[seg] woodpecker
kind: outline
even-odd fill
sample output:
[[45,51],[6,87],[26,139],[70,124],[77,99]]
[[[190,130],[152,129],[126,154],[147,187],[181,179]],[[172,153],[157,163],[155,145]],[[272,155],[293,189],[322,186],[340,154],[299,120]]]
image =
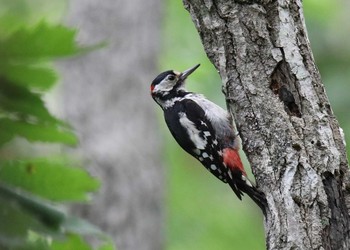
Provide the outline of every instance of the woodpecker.
[[203,95],[187,91],[185,88],[185,79],[201,65],[199,64],[189,69],[182,72],[170,70],[160,73],[152,82],[150,88],[152,97],[155,101],[163,110],[166,123],[171,133],[180,146],[188,153],[200,161],[205,168],[224,183],[228,183],[236,195],[241,200],[244,192],[250,196],[255,203],[265,212],[266,200],[264,194],[258,190],[248,179],[239,155],[240,142],[237,134],[234,133],[233,121],[228,112],[204,97]]

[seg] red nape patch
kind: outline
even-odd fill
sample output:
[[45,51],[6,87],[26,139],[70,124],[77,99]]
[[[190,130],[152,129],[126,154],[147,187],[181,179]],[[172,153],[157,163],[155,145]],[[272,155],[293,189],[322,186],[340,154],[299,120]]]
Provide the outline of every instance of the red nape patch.
[[231,148],[227,148],[223,150],[223,160],[227,167],[231,169],[232,170],[239,170],[245,176],[247,176],[240,158],[238,151]]
[[150,86],[150,89],[151,93],[152,93],[155,87],[153,84]]

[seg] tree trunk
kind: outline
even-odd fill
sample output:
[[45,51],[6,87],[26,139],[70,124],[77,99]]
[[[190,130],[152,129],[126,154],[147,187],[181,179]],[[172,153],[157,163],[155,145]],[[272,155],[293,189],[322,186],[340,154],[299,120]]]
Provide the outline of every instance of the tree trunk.
[[266,195],[268,202],[268,212],[265,219],[266,241],[267,249],[350,249],[349,186],[349,173],[343,133],[332,111],[313,58],[305,26],[301,2],[297,0],[260,1],[256,0],[227,1],[221,0],[184,0],[185,8],[189,11],[201,37],[207,55],[220,73],[229,111],[235,118],[236,124],[242,140],[243,148],[251,164],[258,186]]
[[87,164],[91,170],[101,181],[102,186],[100,192],[94,196],[92,205],[77,208],[83,216],[99,226],[113,237],[119,250],[152,250],[163,249],[163,212],[162,195],[163,185],[162,180],[163,174],[160,158],[160,139],[156,128],[158,124],[154,111],[153,101],[149,94],[149,84],[156,72],[157,56],[160,46],[161,0],[136,0],[124,1],[106,0],[102,1],[88,0],[70,0],[68,23],[79,28],[79,41],[83,44],[95,44],[105,40],[107,46],[77,58],[62,62],[63,87],[62,95],[64,102],[65,114],[79,135],[82,158],[87,159]]

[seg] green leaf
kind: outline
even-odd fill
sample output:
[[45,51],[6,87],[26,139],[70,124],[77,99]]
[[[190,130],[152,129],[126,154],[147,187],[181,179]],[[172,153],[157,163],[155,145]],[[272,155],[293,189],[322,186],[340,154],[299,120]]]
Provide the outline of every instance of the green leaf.
[[0,109],[2,109],[4,118],[0,119],[0,145],[10,140],[16,135],[24,137],[30,141],[58,142],[70,145],[77,145],[77,137],[70,131],[70,127],[62,121],[52,116],[47,109],[39,94],[33,93],[26,88],[21,86],[17,86],[6,80],[0,78]]
[[28,249],[32,250],[50,249],[48,245],[53,249],[80,249],[91,249],[83,239],[82,236],[92,236],[101,242],[101,247],[110,247],[105,249],[113,249],[113,245],[111,239],[102,233],[99,229],[87,222],[73,216],[69,216],[56,208],[52,204],[20,190],[12,188],[0,182],[0,249]]
[[[58,8],[63,11],[64,1],[53,2],[42,0],[0,0],[0,141],[0,146],[18,135],[30,141],[38,141],[60,143],[73,145],[77,143],[77,139],[67,124],[50,114],[42,99],[43,93],[51,88],[57,80],[55,72],[48,66],[51,59],[89,51],[102,45],[86,48],[82,48],[75,42],[76,30],[59,25],[53,25],[46,22],[37,23],[45,13],[51,21],[57,19],[58,15],[52,15]],[[96,227],[85,221],[73,216],[69,216],[55,207],[52,203],[42,198],[60,202],[85,201],[90,198],[89,194],[98,188],[99,183],[81,168],[72,167],[65,159],[39,159],[4,161],[0,162],[0,249],[22,250],[75,249],[87,250],[92,248],[85,239],[85,236],[96,238],[101,243],[100,250],[108,250],[113,249],[112,241]]]
[[34,230],[42,232],[47,232],[47,228],[41,224],[41,222],[36,220],[31,214],[25,211],[20,207],[18,203],[12,201],[4,198],[0,189],[0,249],[22,249],[31,250],[48,249],[48,242],[44,240],[40,239],[29,239],[28,234],[28,229]]
[[0,146],[1,146],[6,143],[10,141],[15,135],[12,131],[8,131],[8,130],[2,128],[1,123],[0,121]]
[[2,118],[4,119],[0,119],[0,132],[1,130],[0,136],[4,136],[0,140],[0,142],[8,142],[5,140],[10,139],[15,135],[17,135],[25,138],[29,141],[35,142],[36,141],[48,142],[57,143],[63,143],[69,145],[77,145],[77,139],[74,133],[65,130],[56,126],[52,125],[36,124],[32,124],[22,121],[11,120],[6,118]]
[[8,61],[28,60],[37,59],[47,59],[57,57],[72,55],[83,51],[75,42],[76,30],[60,25],[49,25],[45,22],[41,22],[33,28],[21,28],[6,38],[0,41],[0,57]]
[[17,160],[0,162],[0,181],[8,184],[9,185],[16,186],[40,196],[55,201],[84,201],[88,199],[90,193],[96,191],[99,186],[99,182],[88,174],[85,169],[70,166],[69,161],[62,159],[45,159]]
[[113,244],[112,240],[109,240],[109,241],[105,243],[98,248],[98,250],[115,250],[116,248],[114,246],[114,242]]
[[[66,216],[64,221],[61,223],[61,227],[64,231],[69,232],[69,235],[73,233],[80,236],[96,236],[95,243],[99,244],[98,250],[114,250],[114,244],[111,238],[106,235],[97,227],[93,225],[87,221],[74,216]],[[63,247],[62,249],[73,249],[71,250],[80,249],[85,249],[84,247],[89,247],[81,237],[77,237],[72,234],[67,243],[61,243],[57,242],[53,244],[53,249],[58,246]],[[61,249],[60,247],[56,250]],[[76,239],[71,239],[72,237]],[[91,248],[86,248],[87,250]]]
[[42,0],[0,0],[0,36],[4,36],[12,32],[20,27],[24,25],[31,25],[37,23],[41,20],[46,19],[44,20],[52,23],[56,23],[61,20],[64,13],[67,8],[67,0],[52,1]]
[[50,123],[59,125],[63,125],[68,126],[65,123],[54,117],[49,112],[41,98],[40,94],[33,93],[26,88],[21,86],[18,86],[7,80],[0,78],[0,107],[3,111],[11,114],[11,116],[17,115],[22,119],[31,118],[35,118],[36,122],[46,123]]
[[42,90],[47,90],[51,88],[57,80],[57,76],[51,68],[37,67],[26,65],[2,65],[0,68],[0,74],[5,76],[8,79],[14,84],[35,89]]
[[80,236],[76,235],[70,235],[67,240],[63,241],[54,241],[51,247],[52,250],[78,250],[76,249],[83,250],[90,250],[92,249]]

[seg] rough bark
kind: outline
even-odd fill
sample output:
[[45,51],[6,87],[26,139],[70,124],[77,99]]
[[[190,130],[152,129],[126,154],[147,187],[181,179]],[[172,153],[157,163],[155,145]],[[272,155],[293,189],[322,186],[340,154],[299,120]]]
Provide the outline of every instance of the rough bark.
[[62,94],[65,115],[76,130],[80,139],[81,157],[85,159],[91,171],[101,179],[102,188],[92,201],[92,205],[77,208],[83,216],[99,226],[113,237],[118,249],[129,250],[141,249],[146,250],[163,249],[162,177],[163,173],[160,161],[160,139],[157,133],[157,120],[154,113],[153,101],[149,95],[149,83],[156,73],[157,56],[159,49],[161,14],[161,0],[137,0],[123,1],[107,0],[103,1],[85,0],[70,0],[68,24],[79,29],[79,41],[85,45],[98,43],[102,41],[108,43],[106,47],[60,64],[63,77],[63,87]]
[[213,0],[183,0],[185,7],[189,11],[201,37],[207,55],[220,73],[229,111],[235,118],[236,124],[242,140],[243,148],[252,167],[258,186],[266,195],[268,202],[268,213],[265,219],[266,243],[267,249],[350,249],[349,186],[349,174],[344,137],[331,108],[313,58],[305,26],[301,2],[297,0],[260,1],[248,0],[235,1]]

